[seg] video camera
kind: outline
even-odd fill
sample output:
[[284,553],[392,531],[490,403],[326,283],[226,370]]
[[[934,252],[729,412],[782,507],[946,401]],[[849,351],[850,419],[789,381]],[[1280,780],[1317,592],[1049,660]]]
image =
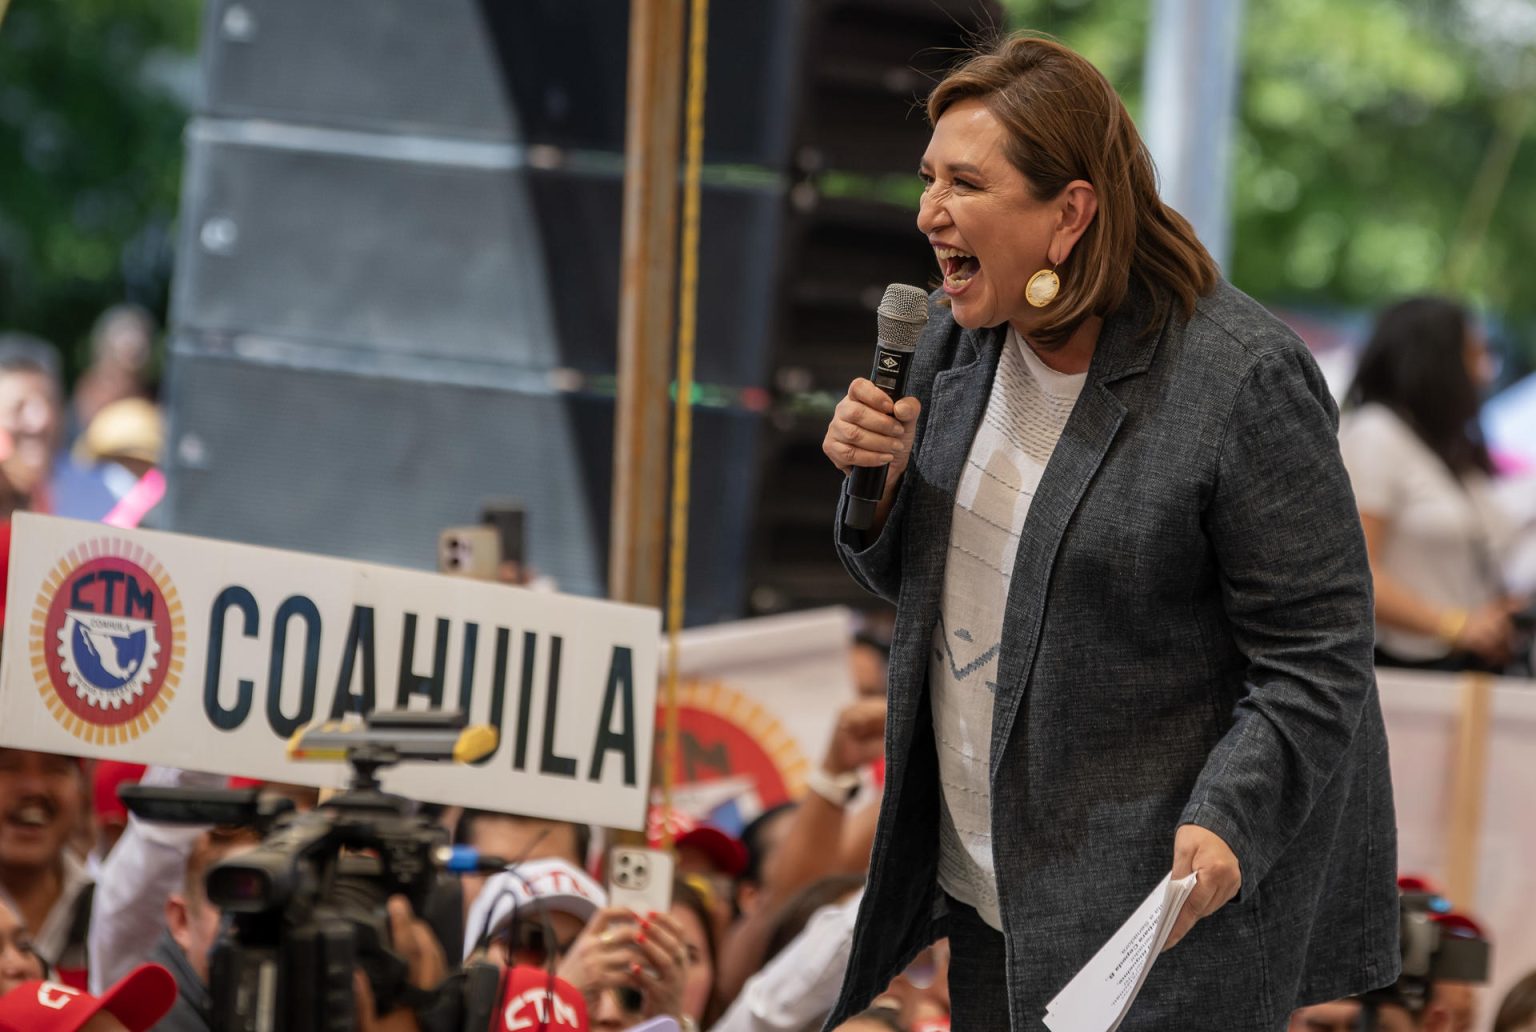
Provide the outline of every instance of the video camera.
[[411,801],[382,791],[378,771],[406,760],[471,762],[495,749],[496,731],[484,725],[466,729],[463,714],[376,712],[362,722],[328,723],[299,730],[289,742],[289,758],[304,760],[346,760],[352,768],[349,788],[306,813],[295,813],[290,801],[265,801],[256,790],[208,790],[127,786],[120,795],[140,819],[187,823],[253,825],[265,838],[258,848],[217,863],[206,875],[207,897],[226,914],[226,924],[210,960],[211,1027],[237,1032],[350,1032],[355,1027],[354,970],[366,974],[380,1015],[402,1005],[422,1010],[435,1002],[435,994],[410,985],[405,962],[393,952],[386,903],[394,895],[404,895],[418,914],[451,856],[444,828],[413,813]]
[[1429,1003],[1435,982],[1442,980],[1481,983],[1488,980],[1490,945],[1475,923],[1453,911],[1450,902],[1417,879],[1400,879],[1400,943],[1402,964],[1401,977],[1392,985],[1359,996],[1363,1007],[1362,1030],[1369,1032],[1376,1027],[1376,1009],[1383,1005],[1393,1005],[1404,1009],[1417,1020]]

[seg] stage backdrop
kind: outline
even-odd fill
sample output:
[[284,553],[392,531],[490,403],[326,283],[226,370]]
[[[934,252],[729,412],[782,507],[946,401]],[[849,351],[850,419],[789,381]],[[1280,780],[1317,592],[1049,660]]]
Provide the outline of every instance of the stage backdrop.
[[643,827],[653,741],[660,614],[655,610],[362,563],[161,533],[124,530],[22,513],[15,517],[0,690],[0,744],[324,786],[343,784],[342,765],[289,762],[285,742],[301,725],[376,708],[459,709],[501,731],[496,753],[474,765],[412,764],[385,773],[385,787],[413,798],[629,828]]

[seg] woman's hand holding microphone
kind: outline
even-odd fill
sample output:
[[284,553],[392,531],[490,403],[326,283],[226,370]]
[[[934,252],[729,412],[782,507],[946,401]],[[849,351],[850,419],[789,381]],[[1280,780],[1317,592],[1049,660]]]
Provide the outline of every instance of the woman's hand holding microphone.
[[906,397],[894,402],[868,378],[858,378],[851,383],[846,395],[837,405],[823,442],[823,451],[838,469],[846,474],[856,467],[887,467],[885,494],[877,519],[876,531],[881,524],[900,478],[909,461],[921,406],[915,397]]

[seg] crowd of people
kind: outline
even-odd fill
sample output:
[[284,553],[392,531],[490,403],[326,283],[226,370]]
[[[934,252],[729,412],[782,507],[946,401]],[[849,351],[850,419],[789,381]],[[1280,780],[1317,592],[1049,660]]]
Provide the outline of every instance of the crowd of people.
[[[391,902],[392,945],[421,989],[434,989],[466,965],[527,966],[549,971],[582,996],[589,1028],[615,1032],[666,1015],[681,1028],[733,1032],[805,1032],[819,1028],[836,1003],[850,955],[875,827],[885,703],[865,696],[842,708],[811,791],[758,816],[738,836],[674,813],[676,872],[668,911],[639,913],[609,905],[603,829],[505,813],[443,809],[428,812],[451,839],[484,855],[518,860],[503,873],[443,877],[422,914]],[[183,771],[86,761],[0,748],[0,1029],[118,1029],[193,1032],[216,1029],[209,969],[224,923],[204,884],[209,869],[262,841],[251,828],[165,825],[126,815],[113,790],[125,782],[184,787],[222,785],[226,779]],[[1292,1017],[1292,1032],[1342,1032],[1358,1028],[1362,1008],[1370,1008],[1380,1032],[1469,1032],[1495,1014],[1494,1032],[1536,1030],[1536,972],[1515,986],[1495,1009],[1470,981],[1434,977],[1433,968],[1410,974],[1370,1000],[1343,1000],[1302,1008]],[[943,938],[918,953],[871,1004],[839,1026],[866,1032],[937,1032],[950,1026],[950,945]],[[1464,940],[1483,938],[1478,926],[1434,897],[1436,934]],[[361,1006],[358,1029],[431,1029],[410,1007],[380,1016]],[[318,804],[318,792],[293,786],[262,785],[306,810]],[[38,1000],[64,1001],[76,1024],[46,1023],[35,1014],[57,1014]],[[1418,881],[1404,890],[1430,900],[1434,891]],[[358,979],[359,1000],[371,998],[364,979]],[[653,813],[653,834],[668,817]]]
[[[126,526],[154,526],[156,507],[164,493],[164,481],[158,469],[165,443],[164,418],[152,395],[152,364],[158,328],[152,316],[138,305],[125,304],[108,309],[97,320],[91,334],[90,361],[66,397],[63,359],[54,344],[21,332],[0,332],[0,559],[9,557],[10,516],[17,511],[41,512]],[[0,590],[7,571],[0,562]]]
[[[839,986],[873,830],[873,803],[867,787],[855,795],[825,787],[759,815],[738,837],[680,814],[655,814],[654,828],[669,820],[677,833],[670,910],[640,913],[609,905],[600,828],[502,813],[441,809],[428,814],[455,843],[517,863],[502,874],[444,876],[421,914],[391,901],[392,949],[407,960],[412,979],[427,991],[467,963],[546,968],[582,995],[591,1028],[618,1030],[665,1015],[685,1029],[805,1029],[825,1015]],[[204,884],[210,868],[257,846],[262,838],[251,828],[167,825],[125,814],[114,790],[123,783],[185,787],[223,786],[225,779],[181,770],[147,768],[0,747],[0,1028],[43,1028],[19,1022],[5,1006],[45,995],[76,1002],[82,1029],[86,1017],[114,1014],[127,1028],[179,1031],[216,1028],[209,969],[224,924]],[[916,959],[864,1020],[906,1029],[947,1024],[946,955],[941,944]],[[852,700],[839,721],[821,770],[830,781],[867,768],[879,755],[883,703],[874,697]],[[359,1029],[432,1027],[409,1012],[378,1016],[361,1008]],[[304,811],[320,803],[317,791],[267,784]]]
[[[848,962],[876,828],[875,780],[885,744],[884,640],[866,634],[852,653],[863,692],[842,710],[805,798],[767,811],[736,837],[676,814],[678,870],[669,911],[639,915],[607,905],[601,833],[585,826],[484,811],[441,815],[452,839],[488,855],[520,858],[516,874],[446,879],[426,913],[397,915],[398,947],[425,988],[466,963],[548,966],[582,995],[593,1027],[616,1030],[667,1014],[683,1028],[796,1032],[817,1027],[834,1008]],[[211,866],[260,842],[252,829],[167,826],[128,816],[115,792],[122,782],[212,786],[223,778],[0,748],[0,1028],[211,1029],[210,959],[223,925],[203,885]],[[1477,398],[1487,379],[1486,345],[1471,313],[1451,301],[1416,297],[1384,310],[1368,340],[1346,402],[1340,438],[1365,530],[1376,587],[1378,664],[1516,672],[1528,641],[1527,604],[1501,576],[1501,556],[1519,532],[1488,489],[1497,469],[1476,431]],[[92,370],[65,405],[57,353],[41,341],[13,334],[0,337],[0,482],[8,510],[59,511],[100,520],[155,466],[164,437],[143,376],[151,324],[135,309],[111,311],[99,322]],[[1294,1032],[1354,1029],[1369,1006],[1380,1029],[1464,1030],[1478,1027],[1479,1000],[1470,983],[1444,980],[1380,1001],[1341,1000],[1296,1011]],[[942,940],[922,950],[873,1002],[842,1027],[908,1032],[947,1027],[950,1015],[949,946]],[[1495,1032],[1536,1029],[1535,974],[1515,986],[1495,1012]],[[410,1011],[359,1017],[363,1028],[413,1027]],[[305,808],[316,804],[314,791],[269,785]]]

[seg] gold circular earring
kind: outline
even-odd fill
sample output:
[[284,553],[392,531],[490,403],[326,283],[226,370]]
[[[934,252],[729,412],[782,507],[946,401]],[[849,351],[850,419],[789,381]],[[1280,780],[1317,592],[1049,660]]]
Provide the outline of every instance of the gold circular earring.
[[1058,295],[1060,288],[1060,280],[1054,265],[1050,268],[1043,268],[1035,273],[1029,280],[1026,286],[1026,300],[1032,307],[1043,308],[1049,305]]

